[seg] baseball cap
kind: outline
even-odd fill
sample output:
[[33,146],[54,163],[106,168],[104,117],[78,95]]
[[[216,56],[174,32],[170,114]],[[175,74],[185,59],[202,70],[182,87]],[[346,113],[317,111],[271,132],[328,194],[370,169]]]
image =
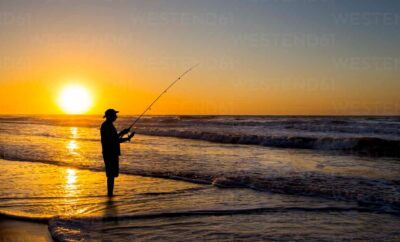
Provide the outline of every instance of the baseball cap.
[[105,115],[102,117],[104,118],[111,115],[118,113],[120,112],[113,109],[108,109],[105,111]]

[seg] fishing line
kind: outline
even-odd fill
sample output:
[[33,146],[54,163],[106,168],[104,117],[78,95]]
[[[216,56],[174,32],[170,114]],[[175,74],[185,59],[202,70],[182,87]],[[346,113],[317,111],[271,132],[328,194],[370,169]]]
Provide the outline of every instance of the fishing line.
[[145,114],[145,113],[151,109],[151,108],[161,97],[163,95],[173,86],[180,80],[188,73],[198,66],[200,64],[196,64],[184,72],[176,79],[162,92],[161,93],[140,115],[140,117],[139,115],[130,126],[128,129],[130,130]]

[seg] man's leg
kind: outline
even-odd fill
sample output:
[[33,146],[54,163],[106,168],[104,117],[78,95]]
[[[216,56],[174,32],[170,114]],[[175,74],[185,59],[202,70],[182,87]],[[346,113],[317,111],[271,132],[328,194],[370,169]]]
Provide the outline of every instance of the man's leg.
[[108,196],[113,196],[114,182],[114,177],[107,177],[107,182]]

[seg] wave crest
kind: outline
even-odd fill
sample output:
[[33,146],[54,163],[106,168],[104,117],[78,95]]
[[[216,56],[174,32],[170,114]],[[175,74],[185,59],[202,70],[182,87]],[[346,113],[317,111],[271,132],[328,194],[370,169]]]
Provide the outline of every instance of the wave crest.
[[230,144],[255,145],[282,148],[312,149],[321,150],[342,151],[346,153],[353,153],[371,156],[377,156],[400,157],[400,140],[390,140],[372,137],[358,137],[344,138],[322,137],[285,136],[272,136],[250,135],[240,135],[211,132],[182,130],[148,129],[139,129],[138,133],[147,135],[175,137],[181,138],[202,140],[206,141]]

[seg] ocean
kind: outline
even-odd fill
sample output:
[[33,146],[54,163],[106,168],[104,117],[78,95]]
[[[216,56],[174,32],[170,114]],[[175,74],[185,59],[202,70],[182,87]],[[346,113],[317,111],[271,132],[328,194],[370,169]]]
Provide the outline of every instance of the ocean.
[[[204,241],[279,241],[283,240],[308,241],[400,241],[400,117],[373,117],[259,116],[146,116],[138,123],[133,141],[121,145],[120,177],[116,179],[115,196],[110,200],[106,195],[106,180],[101,152],[99,128],[103,120],[100,116],[35,116],[0,116],[0,216],[47,224],[52,237],[58,241]],[[114,123],[119,130],[128,127],[136,116],[122,116]]]

